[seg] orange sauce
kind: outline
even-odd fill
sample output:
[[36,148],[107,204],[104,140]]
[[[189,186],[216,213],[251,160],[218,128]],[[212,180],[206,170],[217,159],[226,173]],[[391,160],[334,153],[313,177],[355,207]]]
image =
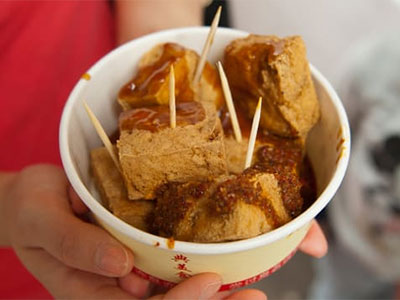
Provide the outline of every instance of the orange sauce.
[[136,76],[129,82],[122,87],[119,93],[119,98],[129,103],[133,108],[151,105],[159,104],[160,99],[156,99],[157,94],[164,86],[164,89],[169,86],[165,84],[169,78],[170,66],[174,65],[175,72],[176,92],[176,102],[183,101],[193,100],[194,96],[189,80],[187,63],[184,59],[185,53],[185,49],[177,44],[171,43],[167,43],[162,46],[162,52],[159,59],[152,64],[139,69]]
[[[170,113],[169,106],[151,106],[149,107],[138,108],[127,111],[121,113],[119,123],[120,130],[131,130],[133,129],[146,130],[154,132],[170,127]],[[200,103],[192,101],[193,102],[185,102],[177,103],[176,108],[176,125],[182,127],[189,125],[193,125],[205,119],[205,113],[204,109]]]
[[202,75],[202,77],[213,89],[216,93],[215,100],[215,104],[218,110],[219,109],[225,104],[225,99],[223,93],[220,78],[217,69],[207,62],[206,62]]
[[[219,116],[226,136],[230,136],[233,135],[233,130],[230,113],[229,112],[225,104],[219,111]],[[251,123],[250,121],[242,110],[236,108],[236,113],[238,120],[241,132],[243,137],[247,138],[250,136],[251,128]]]
[[343,144],[345,140],[342,138],[341,138],[336,147],[336,151],[338,152],[340,148]]
[[85,73],[80,77],[83,79],[89,81],[91,79],[91,75],[89,73]]
[[175,243],[175,241],[173,237],[171,237],[167,239],[167,245],[169,249],[174,249]]

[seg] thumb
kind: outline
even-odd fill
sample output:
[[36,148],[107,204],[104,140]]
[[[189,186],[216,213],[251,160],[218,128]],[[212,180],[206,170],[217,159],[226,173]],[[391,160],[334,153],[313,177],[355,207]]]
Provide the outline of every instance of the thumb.
[[222,281],[219,275],[212,273],[204,273],[192,277],[184,281],[173,288],[166,293],[162,299],[208,299],[214,296],[218,291],[221,286]]

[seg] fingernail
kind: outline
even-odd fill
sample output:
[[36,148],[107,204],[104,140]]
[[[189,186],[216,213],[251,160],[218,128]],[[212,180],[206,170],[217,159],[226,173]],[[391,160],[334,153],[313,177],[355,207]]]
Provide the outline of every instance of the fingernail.
[[97,248],[95,256],[95,261],[98,268],[103,271],[112,275],[121,275],[125,273],[127,267],[128,261],[128,255],[126,251],[122,246],[109,243],[105,243],[107,244],[102,244]]
[[219,289],[222,283],[220,281],[216,281],[211,283],[210,283],[206,286],[203,289],[199,297],[199,299],[208,299],[218,292]]

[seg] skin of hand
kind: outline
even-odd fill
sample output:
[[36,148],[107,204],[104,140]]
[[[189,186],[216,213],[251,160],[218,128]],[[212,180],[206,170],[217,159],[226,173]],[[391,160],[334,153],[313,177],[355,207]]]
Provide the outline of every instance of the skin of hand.
[[116,8],[116,17],[117,43],[121,44],[137,37],[156,31],[179,27],[200,26],[202,23],[202,17],[203,8],[211,1],[207,0],[136,0],[132,1],[122,0],[115,1]]
[[[25,169],[19,173],[0,176],[0,230],[3,244],[11,245],[23,263],[56,298],[123,298],[128,299],[140,298],[149,295],[149,283],[130,272],[135,261],[132,252],[114,239],[102,229],[84,220],[87,209],[72,189],[62,169],[48,165],[36,165]],[[244,290],[232,293],[217,293],[222,280],[217,274],[205,273],[193,277],[179,284],[162,295],[155,295],[153,299],[255,299],[266,299],[265,294],[256,290]],[[328,249],[323,233],[315,221],[299,249],[316,257],[322,257]]]

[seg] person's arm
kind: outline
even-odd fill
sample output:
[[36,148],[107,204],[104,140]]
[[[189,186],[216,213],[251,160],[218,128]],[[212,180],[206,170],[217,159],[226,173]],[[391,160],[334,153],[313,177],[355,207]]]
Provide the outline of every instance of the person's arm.
[[132,1],[122,0],[116,0],[116,20],[117,42],[121,44],[134,38],[156,31],[177,27],[198,26],[202,25],[203,10],[205,6],[210,1],[206,0],[136,0]]

